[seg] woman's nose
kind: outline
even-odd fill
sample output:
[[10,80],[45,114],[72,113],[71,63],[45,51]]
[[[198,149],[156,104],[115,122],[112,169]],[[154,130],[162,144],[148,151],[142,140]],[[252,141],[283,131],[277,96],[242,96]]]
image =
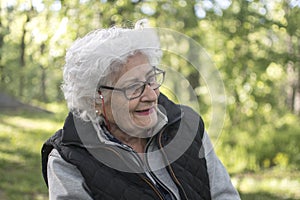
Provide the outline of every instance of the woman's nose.
[[156,101],[158,96],[159,91],[157,90],[159,89],[155,89],[155,90],[151,88],[151,87],[148,83],[145,87],[144,92],[143,92],[141,97],[141,101]]

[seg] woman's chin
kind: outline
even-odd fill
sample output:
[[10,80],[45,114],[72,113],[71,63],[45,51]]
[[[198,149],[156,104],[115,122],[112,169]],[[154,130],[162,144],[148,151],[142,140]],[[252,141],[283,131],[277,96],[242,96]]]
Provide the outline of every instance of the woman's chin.
[[135,121],[132,123],[132,127],[128,128],[132,130],[125,131],[135,137],[143,138],[147,138],[152,136],[153,133],[152,133],[151,129],[155,126],[157,122],[157,118],[150,118],[147,120],[143,120]]
[[143,116],[139,116],[135,117],[133,122],[134,124],[137,128],[147,130],[153,128],[156,124],[158,119],[157,118],[157,113],[155,113],[157,112],[153,113],[149,115]]
[[124,132],[129,135],[135,137],[145,138],[153,136],[150,134],[153,134],[151,130],[157,123],[158,119],[157,114],[158,113],[154,111],[149,114],[145,115],[136,114],[136,113],[130,115],[127,119],[123,118],[118,120],[119,123],[117,123],[118,127]]

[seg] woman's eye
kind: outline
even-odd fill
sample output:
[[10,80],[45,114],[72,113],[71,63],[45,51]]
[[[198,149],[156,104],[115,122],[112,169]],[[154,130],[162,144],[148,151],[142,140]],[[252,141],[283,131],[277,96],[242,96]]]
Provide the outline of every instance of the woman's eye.
[[156,80],[156,76],[154,75],[152,76],[150,76],[147,80],[147,82],[155,82]]
[[135,84],[131,85],[127,87],[126,86],[126,90],[131,92],[135,92],[141,88],[142,86],[142,84]]

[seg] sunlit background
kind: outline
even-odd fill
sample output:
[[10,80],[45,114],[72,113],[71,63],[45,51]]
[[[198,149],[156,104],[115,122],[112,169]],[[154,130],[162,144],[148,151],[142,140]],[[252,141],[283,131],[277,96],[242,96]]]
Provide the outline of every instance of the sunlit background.
[[[60,87],[62,80],[61,70],[64,64],[64,57],[66,50],[74,40],[97,28],[105,28],[113,26],[132,27],[137,19],[148,18],[152,26],[171,29],[187,36],[203,47],[220,73],[226,91],[226,112],[225,121],[215,149],[231,176],[234,184],[240,192],[242,199],[300,199],[300,52],[300,0],[198,0],[190,1],[180,0],[174,1],[106,0],[1,0],[0,5],[0,199],[47,199],[47,189],[41,177],[40,162],[40,148],[44,141],[62,126],[67,110]],[[194,91],[200,105],[197,111],[202,115],[206,124],[210,125],[211,103],[210,92],[207,87],[207,83],[192,65],[178,55],[174,56],[168,54],[163,57],[164,65],[170,67],[184,76]],[[188,48],[187,56],[191,58],[199,53],[186,44],[183,48]],[[169,82],[173,81],[171,76]]]

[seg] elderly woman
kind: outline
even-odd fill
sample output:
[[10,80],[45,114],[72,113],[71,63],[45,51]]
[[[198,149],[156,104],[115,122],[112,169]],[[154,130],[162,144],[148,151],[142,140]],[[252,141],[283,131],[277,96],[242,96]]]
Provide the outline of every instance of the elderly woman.
[[166,200],[190,199],[194,200],[207,199],[239,199],[239,195],[231,183],[229,175],[214,152],[200,116],[189,107],[175,104],[158,90],[165,78],[165,72],[157,67],[162,55],[157,34],[152,30],[137,26],[133,29],[112,28],[93,31],[84,37],[76,41],[67,52],[63,75],[64,81],[62,89],[64,93],[70,112],[62,129],[58,131],[43,145],[42,154],[43,176],[48,187],[50,199],[70,199],[147,200],[157,199]]

